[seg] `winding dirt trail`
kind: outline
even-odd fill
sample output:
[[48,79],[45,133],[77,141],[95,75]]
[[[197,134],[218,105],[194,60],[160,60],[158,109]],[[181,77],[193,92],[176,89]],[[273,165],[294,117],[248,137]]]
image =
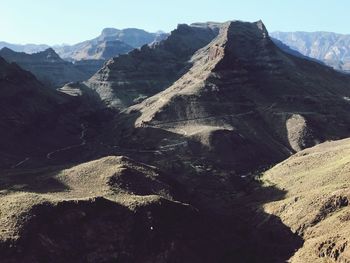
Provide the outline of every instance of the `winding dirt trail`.
[[81,133],[79,138],[81,141],[81,143],[79,144],[69,146],[61,148],[58,149],[51,152],[47,153],[46,157],[48,160],[52,160],[54,158],[53,154],[54,155],[60,152],[69,150],[71,149],[80,147],[86,145],[87,142],[85,138],[87,129],[87,125],[83,124],[81,124]]
[[10,167],[13,169],[18,167],[22,165],[31,159],[29,158],[31,157],[26,157],[26,158],[16,164]]

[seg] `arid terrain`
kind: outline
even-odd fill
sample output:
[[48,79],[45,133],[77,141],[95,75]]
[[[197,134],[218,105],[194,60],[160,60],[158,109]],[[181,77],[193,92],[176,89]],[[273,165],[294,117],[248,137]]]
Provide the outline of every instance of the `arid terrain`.
[[[326,262],[350,262],[349,236],[350,226],[349,197],[350,151],[350,75],[337,71],[312,58],[307,58],[270,38],[268,31],[262,21],[250,23],[235,20],[222,23],[207,23],[181,24],[169,34],[140,31],[105,29],[98,38],[63,49],[58,53],[75,59],[74,63],[63,60],[51,49],[30,55],[2,49],[0,53],[0,85],[0,261],[5,263],[70,262],[223,262],[293,262],[297,263]],[[91,74],[95,66],[102,68]],[[45,83],[44,78],[49,78],[51,84]]]

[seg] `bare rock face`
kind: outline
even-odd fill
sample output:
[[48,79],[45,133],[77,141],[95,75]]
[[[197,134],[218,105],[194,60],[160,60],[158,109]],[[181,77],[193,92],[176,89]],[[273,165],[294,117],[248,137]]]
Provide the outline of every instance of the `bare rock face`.
[[69,82],[82,81],[87,79],[89,75],[75,67],[72,63],[65,61],[59,57],[57,53],[51,48],[45,50],[41,52],[32,54],[21,53],[15,52],[7,48],[3,48],[0,52],[0,56],[4,58],[9,62],[14,62],[21,66],[22,68],[31,72],[43,83],[51,87],[59,87]]
[[195,51],[209,43],[217,34],[218,29],[216,25],[203,24],[191,26],[185,25],[179,25],[166,40],[152,46],[144,46],[139,50],[135,50],[126,55],[122,55],[111,60],[88,81],[87,84],[99,94],[101,98],[108,106],[120,109],[139,102],[147,97],[155,94],[164,89],[181,76],[190,65],[188,61]]

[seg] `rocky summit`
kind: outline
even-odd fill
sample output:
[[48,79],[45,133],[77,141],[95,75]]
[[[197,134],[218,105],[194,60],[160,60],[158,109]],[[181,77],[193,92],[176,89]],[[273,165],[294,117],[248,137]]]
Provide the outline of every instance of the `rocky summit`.
[[[0,244],[1,262],[9,263],[60,262],[199,262],[203,263],[256,262],[348,262],[348,184],[350,121],[350,77],[303,55],[272,39],[262,21],[252,23],[234,20],[223,23],[209,23],[180,24],[167,38],[110,59],[89,80],[67,84],[57,90],[49,89],[29,72],[0,58],[0,139]],[[143,42],[132,34],[127,37],[119,30],[105,29],[102,34],[104,39],[123,41],[131,46]],[[50,59],[59,60],[58,56],[51,53]]]

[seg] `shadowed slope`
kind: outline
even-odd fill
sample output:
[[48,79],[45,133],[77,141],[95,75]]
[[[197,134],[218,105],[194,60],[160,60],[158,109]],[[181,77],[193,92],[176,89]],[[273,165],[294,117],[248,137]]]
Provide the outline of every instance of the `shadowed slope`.
[[79,124],[77,120],[77,116],[72,115],[69,110],[75,107],[74,102],[69,96],[60,93],[43,86],[33,75],[28,72],[23,70],[15,64],[9,64],[0,57],[0,113],[1,117],[0,128],[0,152],[5,155],[1,160],[1,166],[15,157],[19,161],[29,155],[33,156],[51,147],[58,147],[64,139],[68,144],[72,139],[70,135],[79,132]]

